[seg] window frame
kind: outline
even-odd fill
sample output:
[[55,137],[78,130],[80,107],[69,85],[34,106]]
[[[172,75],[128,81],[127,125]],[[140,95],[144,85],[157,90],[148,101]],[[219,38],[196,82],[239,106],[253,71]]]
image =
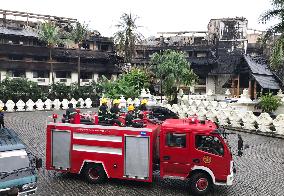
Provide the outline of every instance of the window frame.
[[[224,157],[225,155],[225,146],[221,139],[216,135],[210,135],[212,134],[208,135],[196,134],[195,137],[194,148],[198,151],[200,151],[204,153],[209,153],[211,155],[220,157]],[[197,146],[197,139],[198,135],[199,137],[201,136],[208,137],[212,137],[214,141],[214,138],[217,138],[218,139],[220,144],[221,144],[223,150],[222,153],[220,153],[217,150],[212,147],[211,149],[213,149],[217,151],[215,152],[218,152],[218,154],[216,153],[211,152],[200,149],[197,148],[201,148]]]
[[[172,132],[167,132],[165,135],[165,146],[168,148],[173,148],[186,149],[188,146],[189,145],[187,141],[188,134],[185,132],[176,132],[170,131]],[[184,145],[182,145],[182,141],[181,144],[182,146],[178,146],[176,140],[174,144],[175,144],[174,146],[170,146],[168,142],[172,141],[171,140],[171,138],[169,141],[168,136],[170,133],[171,135],[169,136],[173,137],[174,135],[180,135],[184,136]],[[177,137],[179,136],[175,136]]]

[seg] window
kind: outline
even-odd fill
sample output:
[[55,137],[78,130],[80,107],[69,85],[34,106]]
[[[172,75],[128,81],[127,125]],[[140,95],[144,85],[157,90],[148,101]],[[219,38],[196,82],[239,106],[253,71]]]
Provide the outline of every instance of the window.
[[108,47],[109,49],[108,45],[101,45],[101,51],[108,51]]
[[83,79],[92,79],[93,74],[90,72],[81,72],[80,76],[82,80]]
[[8,70],[7,73],[8,76],[11,77],[20,77],[25,78],[26,76],[25,70]]
[[45,71],[34,71],[33,74],[33,78],[49,78],[49,72]]
[[185,148],[186,146],[186,134],[184,133],[185,134],[177,133],[167,133],[166,138],[166,146],[171,147],[178,147]]
[[57,71],[56,74],[56,78],[71,78],[71,72],[66,71],[68,72],[64,71]]
[[195,144],[195,148],[202,151],[217,155],[222,156],[224,155],[224,148],[221,142],[218,137],[214,136],[201,135],[197,135],[196,138]]

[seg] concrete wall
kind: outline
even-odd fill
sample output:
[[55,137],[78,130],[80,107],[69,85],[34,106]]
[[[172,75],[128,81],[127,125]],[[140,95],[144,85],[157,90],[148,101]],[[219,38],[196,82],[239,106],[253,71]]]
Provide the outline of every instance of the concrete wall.
[[1,81],[5,79],[6,77],[6,71],[0,71],[0,79]]
[[206,93],[208,93],[209,89],[212,90],[213,94],[215,94],[216,90],[215,79],[216,81],[215,76],[208,76],[206,79]]
[[225,94],[226,89],[221,87],[227,82],[227,81],[230,77],[232,75],[228,74],[221,74],[223,75],[218,75],[215,79],[215,94]]
[[93,74],[93,80],[97,82],[99,77],[99,74]]

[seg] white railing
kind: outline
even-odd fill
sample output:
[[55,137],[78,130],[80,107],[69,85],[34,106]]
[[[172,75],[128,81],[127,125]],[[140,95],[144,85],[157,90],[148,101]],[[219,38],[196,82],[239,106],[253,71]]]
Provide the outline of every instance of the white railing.
[[60,102],[59,99],[52,100],[48,99],[43,102],[40,98],[35,103],[34,101],[30,99],[26,102],[25,102],[21,100],[17,101],[16,103],[11,100],[9,100],[5,103],[3,103],[0,99],[0,107],[4,108],[6,112],[25,111],[45,110],[57,109],[55,110],[62,109],[67,109],[69,103],[72,103],[74,108],[91,108],[92,106],[92,99],[88,98],[84,100],[81,98],[77,100],[76,100],[72,98],[71,100],[64,99]]
[[241,111],[236,108],[234,108],[232,104],[225,102],[210,101],[197,99],[197,100],[188,99],[184,99],[178,104],[173,104],[173,105],[162,103],[158,103],[158,105],[168,108],[174,112],[179,114],[180,118],[185,118],[196,115],[200,117],[205,117],[210,120],[217,122],[219,125],[227,127],[240,129],[248,131],[255,133],[263,133],[272,135],[277,136],[277,135],[283,137],[284,135],[284,114],[277,115],[275,119],[272,119],[268,113],[262,113],[258,116],[254,115],[253,111]]

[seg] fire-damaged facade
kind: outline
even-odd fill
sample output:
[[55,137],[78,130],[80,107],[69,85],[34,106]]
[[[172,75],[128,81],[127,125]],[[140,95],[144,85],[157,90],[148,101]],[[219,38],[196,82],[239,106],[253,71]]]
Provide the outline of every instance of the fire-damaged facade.
[[238,97],[244,88],[250,89],[250,97],[255,99],[259,92],[264,91],[274,91],[279,90],[282,86],[281,82],[269,69],[269,65],[260,56],[262,52],[256,46],[257,37],[262,34],[249,34],[248,23],[247,19],[240,17],[233,18],[211,19],[208,25],[208,31],[195,31],[173,32],[160,32],[161,36],[158,38],[152,37],[136,47],[137,56],[132,63],[139,65],[147,65],[153,53],[163,51],[169,49],[179,50],[184,52],[194,71],[200,78],[194,89],[195,93],[205,93],[210,89],[216,94],[224,94],[227,88],[231,90],[231,96]]
[[[40,85],[50,85],[52,82],[51,68],[49,58],[49,50],[42,41],[39,40],[38,29],[39,24],[44,21],[52,21],[61,28],[68,28],[77,21],[76,19],[21,12],[4,10],[0,10],[0,77],[1,81],[8,77],[13,78],[23,77],[36,82]],[[99,32],[94,31],[88,37],[83,44],[80,53],[81,60],[80,75],[80,84],[85,85],[93,80],[97,80],[100,75],[104,75],[108,77],[115,77],[120,72],[117,67],[118,59],[114,50],[114,45],[110,38],[100,36]],[[67,85],[78,81],[77,63],[78,61],[78,49],[76,45],[59,44],[52,50],[52,61],[54,73],[54,82],[64,83]]]

